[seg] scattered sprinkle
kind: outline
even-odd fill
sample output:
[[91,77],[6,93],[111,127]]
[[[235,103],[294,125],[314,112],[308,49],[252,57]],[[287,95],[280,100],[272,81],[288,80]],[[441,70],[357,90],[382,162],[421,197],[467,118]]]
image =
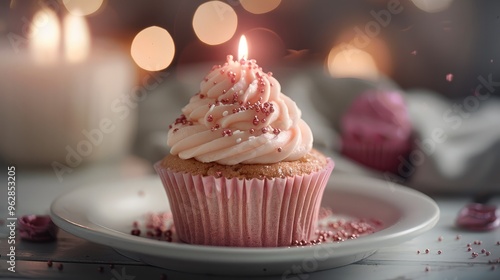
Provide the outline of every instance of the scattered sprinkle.
[[446,75],[446,79],[448,82],[452,82],[453,78],[453,74],[449,73]]
[[58,269],[58,270],[62,271],[63,269],[63,264],[61,263],[59,263],[57,267]]
[[428,254],[430,253],[430,250],[429,249],[425,249],[425,253]]
[[430,267],[428,266],[425,267],[425,272],[429,272],[430,271]]
[[438,240],[440,243],[443,239],[443,237],[441,236],[440,237],[439,235]]
[[53,262],[50,260],[47,261],[47,266],[50,267],[52,267],[53,266]]
[[440,255],[442,254],[442,251],[440,250],[439,249],[437,253]]

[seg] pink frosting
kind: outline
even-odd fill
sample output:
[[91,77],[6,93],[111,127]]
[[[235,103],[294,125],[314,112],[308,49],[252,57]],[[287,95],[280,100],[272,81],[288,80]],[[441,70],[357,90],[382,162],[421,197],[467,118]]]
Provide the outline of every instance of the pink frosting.
[[282,93],[279,82],[272,77],[272,73],[264,73],[254,60],[233,61],[232,56],[228,56],[227,62],[221,66],[214,66],[202,82],[200,86],[200,92],[191,98],[189,103],[182,109],[182,115],[170,126],[167,143],[171,148],[170,153],[184,159],[194,158],[202,162],[215,162],[227,165],[242,163],[249,164],[268,164],[283,161],[291,161],[299,159],[311,150],[313,140],[312,133],[309,127],[301,118],[301,112],[294,101]]
[[380,91],[378,92],[370,91],[364,93],[357,97],[342,118],[341,123],[343,134],[353,139],[361,141],[382,142],[399,141],[407,139],[411,133],[411,124],[408,112],[403,97],[399,92],[393,91]]

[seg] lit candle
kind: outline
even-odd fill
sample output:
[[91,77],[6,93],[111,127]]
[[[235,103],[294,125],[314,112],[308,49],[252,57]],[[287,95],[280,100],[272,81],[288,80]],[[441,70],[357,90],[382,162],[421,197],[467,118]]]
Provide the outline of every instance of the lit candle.
[[76,16],[72,14],[68,14],[65,18],[64,23],[64,30],[65,40],[64,49],[65,59],[69,62],[75,63],[77,62],[84,61],[88,55],[90,48],[90,37],[87,25],[82,16]]
[[60,26],[58,22],[56,14],[51,10],[47,8],[45,8],[36,13],[30,26],[29,43],[30,50],[36,62],[41,63],[53,63],[57,60],[60,41]]
[[242,60],[240,59],[246,60],[248,55],[248,46],[246,38],[244,35],[242,35],[239,42],[238,55],[238,60]]
[[[134,110],[123,105],[122,99],[132,95],[136,78],[135,70],[127,51],[110,42],[98,41],[91,46],[90,33],[83,17],[72,15],[65,16],[62,28],[56,14],[49,9],[43,9],[34,16],[27,39],[29,44],[27,49],[17,49],[12,45],[0,41],[0,126],[3,132],[0,144],[0,152],[6,159],[19,164],[28,164],[49,165],[55,161],[73,168],[84,160],[97,159],[123,154],[131,143],[131,135],[135,121]],[[103,121],[107,123],[110,129],[105,132],[101,130]]]

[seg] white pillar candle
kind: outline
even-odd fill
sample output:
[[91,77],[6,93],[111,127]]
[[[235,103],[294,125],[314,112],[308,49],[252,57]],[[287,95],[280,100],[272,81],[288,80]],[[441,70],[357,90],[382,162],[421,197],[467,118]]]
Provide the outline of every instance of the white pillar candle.
[[[74,35],[86,33],[81,30],[66,30],[64,49],[65,56],[60,53],[61,44],[54,44],[45,40],[55,38],[53,33],[61,28],[48,20],[47,28],[56,28],[39,31],[35,40],[33,31],[30,38],[30,49],[16,52],[10,44],[0,44],[0,129],[2,136],[0,143],[0,155],[10,162],[20,164],[53,165],[55,162],[73,169],[85,161],[119,156],[127,152],[131,144],[136,120],[135,104],[130,100],[136,80],[135,68],[127,52],[116,45],[107,42],[95,42],[90,51],[80,48],[91,43]],[[71,19],[64,22],[74,22],[67,25],[83,26]]]

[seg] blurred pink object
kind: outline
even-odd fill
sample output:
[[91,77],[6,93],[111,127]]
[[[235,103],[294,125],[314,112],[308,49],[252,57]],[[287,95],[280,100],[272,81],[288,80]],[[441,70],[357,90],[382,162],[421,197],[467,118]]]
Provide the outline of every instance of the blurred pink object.
[[401,161],[405,158],[412,148],[411,139],[412,127],[407,108],[401,93],[394,91],[367,91],[356,98],[344,115],[341,120],[342,140],[342,153],[356,161],[377,170],[384,171],[396,172]]
[[24,240],[38,242],[54,241],[57,237],[58,228],[51,220],[50,216],[46,215],[28,215],[22,216],[19,220],[19,229],[20,237]]

